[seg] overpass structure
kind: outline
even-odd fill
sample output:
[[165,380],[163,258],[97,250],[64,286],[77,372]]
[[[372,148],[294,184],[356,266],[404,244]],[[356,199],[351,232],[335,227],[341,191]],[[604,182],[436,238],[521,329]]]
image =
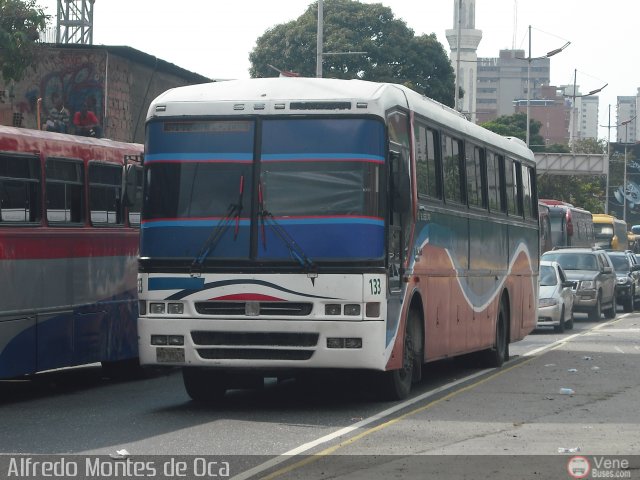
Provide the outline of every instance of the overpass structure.
[[550,174],[557,175],[607,175],[609,171],[609,161],[606,154],[584,154],[562,153],[549,153],[539,152],[534,154],[537,165],[537,171],[538,175]]

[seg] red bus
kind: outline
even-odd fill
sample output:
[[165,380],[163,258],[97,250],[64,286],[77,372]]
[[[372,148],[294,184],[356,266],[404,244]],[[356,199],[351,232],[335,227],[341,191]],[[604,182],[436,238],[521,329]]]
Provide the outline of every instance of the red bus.
[[[136,328],[137,308],[136,281],[140,215],[140,205],[125,206],[123,174],[126,165],[138,169],[143,151],[142,145],[32,130],[0,126],[0,378],[10,378],[58,368],[100,362],[110,367],[131,363],[138,357]],[[142,189],[135,184],[132,190]]]

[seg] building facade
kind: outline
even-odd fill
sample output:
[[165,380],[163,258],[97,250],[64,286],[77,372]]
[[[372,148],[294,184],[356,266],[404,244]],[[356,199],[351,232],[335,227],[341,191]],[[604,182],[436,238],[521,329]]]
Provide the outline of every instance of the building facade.
[[[617,117],[616,126],[618,124],[616,138],[619,143],[638,143],[640,140],[640,124],[637,117],[640,107],[640,88],[638,88],[638,93],[634,96],[617,96]],[[630,123],[622,125],[625,121]]]
[[[551,86],[544,86],[540,88],[539,97],[530,101],[530,118],[541,123],[540,134],[545,139],[545,145],[549,145],[558,144],[565,145],[569,143],[570,115],[570,102],[564,97],[562,88]],[[515,113],[526,113],[527,99],[519,99],[514,101]]]
[[599,96],[582,96],[579,85],[563,85],[561,88],[570,108],[569,143],[586,139],[598,139],[599,103]]
[[530,74],[528,77],[528,64],[524,50],[500,50],[498,58],[478,58],[478,79],[476,109],[478,123],[490,121],[504,115],[511,115],[515,113],[514,101],[526,99],[527,95],[527,89],[531,88],[530,100],[544,100],[542,93],[542,88],[549,85],[550,79],[550,58],[535,59],[531,64]]
[[[10,83],[0,78],[0,124],[36,129],[44,127],[49,111],[53,106],[55,96],[59,96],[72,117],[86,101],[97,117],[104,137],[120,141],[142,143],[144,139],[144,127],[148,106],[155,97],[173,87],[212,81],[210,79],[129,47],[70,44],[43,44],[33,71],[28,71],[22,82]],[[72,124],[68,133],[74,133]]]

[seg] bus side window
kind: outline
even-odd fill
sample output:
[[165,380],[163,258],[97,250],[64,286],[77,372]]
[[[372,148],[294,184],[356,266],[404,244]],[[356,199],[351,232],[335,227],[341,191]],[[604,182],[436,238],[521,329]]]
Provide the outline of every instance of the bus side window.
[[129,224],[135,227],[139,227],[140,223],[141,211],[143,196],[142,197],[143,174],[143,170],[141,166],[135,166],[136,176],[136,199],[134,204],[128,207],[128,212]]
[[425,195],[432,198],[442,199],[442,192],[439,171],[439,166],[437,161],[436,152],[437,133],[433,130],[417,122],[415,130],[416,162],[417,174],[417,186],[419,195]]
[[486,183],[483,175],[484,153],[484,149],[472,144],[467,144],[466,153],[466,170],[467,196],[469,205],[482,208],[486,208],[487,203],[484,185]]
[[525,218],[532,218],[536,215],[534,203],[534,199],[532,180],[533,182],[532,173],[533,169],[529,167],[523,165],[521,168],[522,184],[522,190],[524,213]]
[[462,161],[462,148],[461,141],[443,133],[442,137],[443,159],[443,165],[445,200],[460,203],[464,203],[464,199],[462,193],[462,172],[461,167]]
[[500,171],[498,162],[499,158],[494,152],[488,151],[486,155],[487,183],[488,202],[490,211],[495,212],[501,211],[501,200],[500,177]]
[[83,201],[84,181],[84,167],[81,161],[77,161],[65,159],[50,159],[46,160],[46,203],[47,209],[46,218],[50,224],[55,225],[84,222],[84,205]]
[[521,204],[518,198],[518,187],[515,162],[509,158],[505,158],[505,182],[507,206],[508,215],[521,216]]
[[109,226],[122,224],[123,220],[121,215],[122,189],[122,169],[119,165],[113,164],[105,164],[90,162],[89,167],[89,200],[90,220],[93,225]]
[[0,224],[8,222],[33,223],[40,222],[41,218],[40,187],[41,176],[39,158],[34,156],[22,156],[7,154],[0,154]]

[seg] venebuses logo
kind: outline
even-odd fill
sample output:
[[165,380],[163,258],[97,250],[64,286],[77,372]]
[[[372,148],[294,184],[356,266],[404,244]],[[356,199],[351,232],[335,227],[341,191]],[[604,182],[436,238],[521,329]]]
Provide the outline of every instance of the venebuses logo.
[[591,470],[591,466],[587,458],[580,456],[573,456],[569,461],[567,465],[567,469],[570,476],[577,479],[581,479],[586,478],[589,474]]

